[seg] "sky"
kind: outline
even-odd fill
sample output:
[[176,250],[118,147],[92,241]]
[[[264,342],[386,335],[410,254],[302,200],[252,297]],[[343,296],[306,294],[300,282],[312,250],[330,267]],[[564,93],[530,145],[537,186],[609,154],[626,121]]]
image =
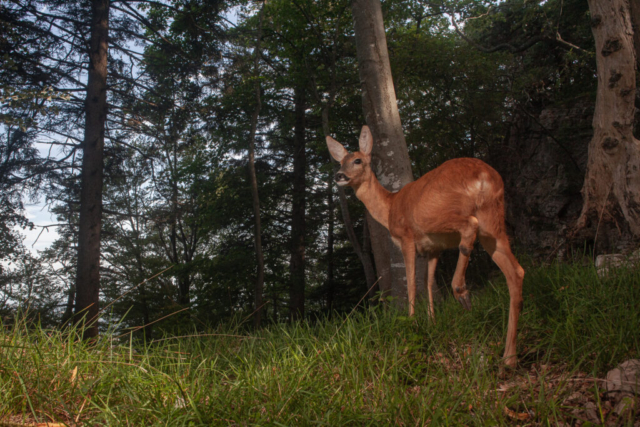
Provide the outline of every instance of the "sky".
[[[15,228],[24,238],[24,247],[28,250],[35,256],[38,252],[47,248],[58,238],[57,227],[50,227],[43,229],[42,226],[52,225],[57,223],[56,217],[50,213],[49,208],[42,199],[30,204],[27,199],[23,201],[25,207],[24,216],[36,226],[31,230],[27,229]],[[41,158],[45,158],[49,156],[49,151],[51,147],[47,144],[42,142],[36,142],[35,147],[39,150]],[[56,156],[55,149],[53,151],[54,158]]]
[[51,245],[56,239],[59,236],[55,227],[51,227],[44,229],[37,226],[56,224],[56,218],[49,211],[47,207],[42,203],[25,205],[25,212],[27,217],[36,227],[31,230],[27,229],[18,231],[25,237],[24,243],[25,247],[35,255],[40,251],[45,249]]

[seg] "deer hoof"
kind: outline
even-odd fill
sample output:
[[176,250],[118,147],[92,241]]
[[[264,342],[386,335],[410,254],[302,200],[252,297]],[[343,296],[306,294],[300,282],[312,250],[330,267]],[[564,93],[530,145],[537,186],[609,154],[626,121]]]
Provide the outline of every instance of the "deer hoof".
[[468,292],[458,297],[458,300],[462,306],[465,310],[470,311],[472,307],[470,298],[470,294]]

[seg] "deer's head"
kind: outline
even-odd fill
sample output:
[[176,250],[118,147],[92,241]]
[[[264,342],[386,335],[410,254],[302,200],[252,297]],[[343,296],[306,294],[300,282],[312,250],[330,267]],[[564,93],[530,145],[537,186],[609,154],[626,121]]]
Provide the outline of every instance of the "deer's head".
[[369,128],[365,124],[362,128],[359,140],[359,151],[354,153],[349,153],[340,143],[330,136],[326,137],[327,146],[332,157],[341,164],[340,170],[336,173],[335,178],[337,185],[342,186],[349,186],[357,188],[361,184],[370,178],[372,172],[370,166],[373,141],[372,135]]

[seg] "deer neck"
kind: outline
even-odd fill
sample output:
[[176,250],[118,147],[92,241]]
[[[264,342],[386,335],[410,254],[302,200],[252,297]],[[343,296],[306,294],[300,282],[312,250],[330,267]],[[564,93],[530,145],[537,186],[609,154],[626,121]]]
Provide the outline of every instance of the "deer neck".
[[355,191],[356,197],[363,202],[372,217],[386,228],[389,229],[389,215],[393,194],[384,188],[379,182],[375,175],[371,172],[370,178],[361,184]]

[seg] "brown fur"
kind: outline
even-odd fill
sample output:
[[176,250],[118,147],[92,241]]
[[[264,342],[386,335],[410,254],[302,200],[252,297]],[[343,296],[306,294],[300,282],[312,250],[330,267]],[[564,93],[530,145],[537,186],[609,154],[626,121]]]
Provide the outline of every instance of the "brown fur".
[[327,144],[332,156],[342,164],[336,176],[339,185],[351,186],[374,218],[388,229],[395,244],[402,250],[406,266],[409,306],[409,314],[413,316],[415,301],[415,252],[428,256],[428,273],[426,278],[430,307],[430,316],[434,318],[433,299],[434,274],[439,254],[444,249],[459,247],[460,251],[458,263],[452,282],[454,294],[466,309],[470,308],[469,294],[465,282],[465,273],[476,237],[505,275],[510,293],[510,304],[509,321],[504,359],[507,364],[512,366],[516,364],[516,344],[517,324],[522,305],[522,286],[524,272],[511,251],[504,224],[504,185],[501,177],[494,169],[480,160],[472,158],[461,158],[450,160],[395,193],[391,193],[382,187],[370,168],[373,139],[368,127],[364,126],[360,136],[360,152],[348,153],[343,146],[331,137],[327,137]]

